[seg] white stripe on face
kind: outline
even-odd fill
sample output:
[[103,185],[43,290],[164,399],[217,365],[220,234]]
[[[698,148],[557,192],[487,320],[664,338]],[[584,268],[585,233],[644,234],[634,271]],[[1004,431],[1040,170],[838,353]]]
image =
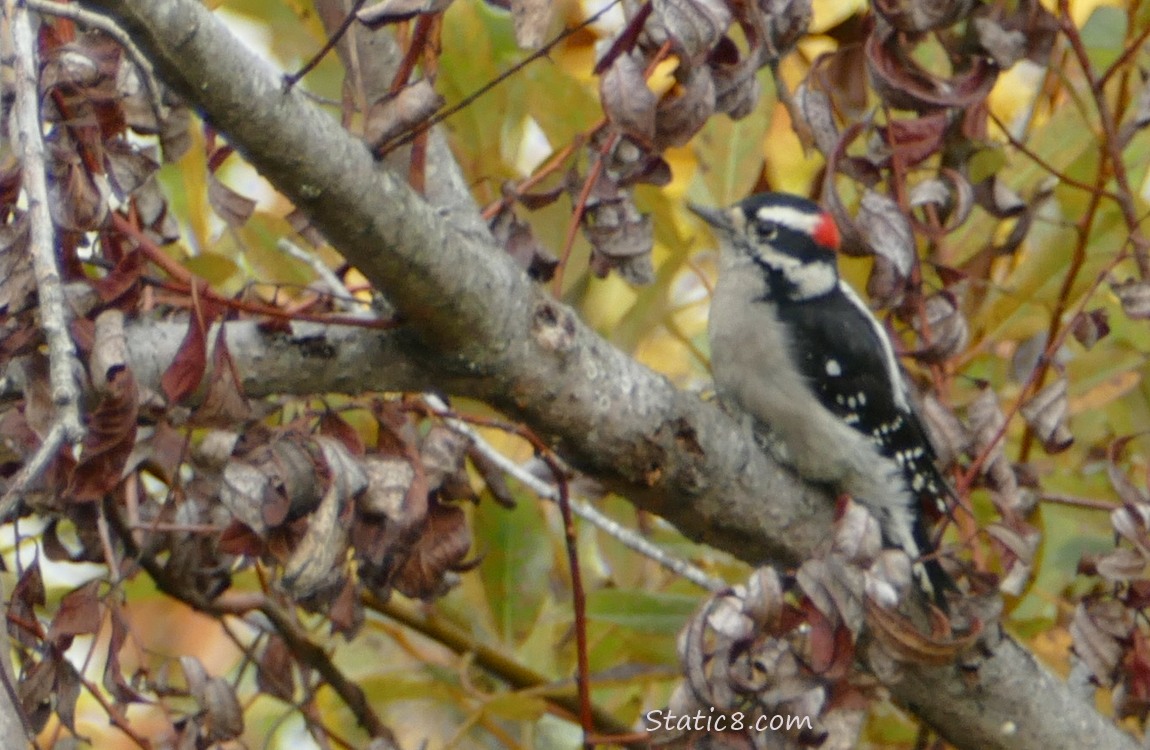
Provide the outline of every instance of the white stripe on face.
[[792,230],[813,236],[817,227],[821,224],[824,219],[822,212],[811,213],[790,206],[774,205],[760,207],[756,213],[756,220],[763,222],[771,222]]
[[839,281],[836,265],[829,262],[805,262],[787,253],[778,250],[770,244],[755,246],[751,253],[763,264],[780,272],[794,287],[788,297],[795,301],[811,299],[821,296],[832,290]]

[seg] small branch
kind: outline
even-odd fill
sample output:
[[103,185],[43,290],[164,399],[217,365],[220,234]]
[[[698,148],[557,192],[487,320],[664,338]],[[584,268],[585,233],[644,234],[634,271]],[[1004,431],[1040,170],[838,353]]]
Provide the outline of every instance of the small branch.
[[307,251],[285,238],[281,238],[277,243],[276,247],[282,252],[308,265],[332,295],[332,302],[339,309],[346,311],[362,310],[367,305],[356,298],[337,275],[316,255]]
[[268,599],[258,608],[270,621],[287,646],[300,662],[316,670],[337,694],[356,718],[357,722],[373,737],[386,737],[396,746],[396,741],[390,730],[380,719],[371,706],[359,685],[345,676],[335,665],[325,650],[311,640],[283,610]]
[[1058,169],[1015,137],[997,115],[992,112],[988,112],[989,119],[1001,130],[1010,145],[1058,180],[1062,184],[1092,194],[1098,194],[1119,202],[1120,198],[1114,193],[1096,185],[1093,186],[1073,178]]
[[1040,502],[1053,503],[1090,510],[1097,510],[1110,512],[1121,506],[1115,502],[1091,498],[1055,493],[1042,493],[1039,498]]
[[77,442],[83,434],[78,405],[80,393],[74,368],[79,368],[68,326],[68,313],[56,258],[54,228],[49,211],[45,156],[39,105],[38,64],[31,20],[28,10],[14,0],[5,0],[4,10],[8,23],[13,55],[15,97],[14,118],[14,144],[20,156],[30,229],[30,253],[38,291],[41,326],[48,341],[49,371],[53,402],[56,408],[53,427],[44,443],[0,502],[0,517],[6,513],[21,491],[38,477],[60,446]]
[[299,311],[287,311],[268,304],[247,302],[222,296],[166,254],[126,217],[114,212],[110,217],[115,228],[135,241],[139,249],[149,261],[153,262],[172,277],[177,285],[176,290],[187,295],[194,286],[205,298],[230,309],[291,321],[310,321],[336,325],[344,325],[380,329],[393,328],[400,324],[397,320],[343,315],[316,315]]
[[67,440],[67,429],[60,421],[53,425],[44,441],[29,460],[24,465],[12,480],[10,486],[0,500],[0,519],[8,520],[15,505],[23,493],[43,472],[50,464]]
[[1099,118],[1102,131],[1102,145],[1111,165],[1113,175],[1118,187],[1118,203],[1130,234],[1133,255],[1143,279],[1150,279],[1150,240],[1142,234],[1131,187],[1120,144],[1116,119],[1106,99],[1102,84],[1106,77],[1099,78],[1096,74],[1081,36],[1070,15],[1069,0],[1059,0],[1058,4],[1062,29],[1070,44],[1072,50],[1090,85],[1090,90]]
[[284,75],[284,83],[286,88],[290,89],[316,67],[323,59],[339,42],[357,19],[357,13],[367,0],[357,0],[348,12],[337,29],[330,37],[322,48],[300,70],[293,74]]
[[[578,715],[580,708],[578,698],[572,693],[558,693],[556,683],[497,649],[475,640],[470,634],[431,613],[421,611],[416,605],[394,596],[385,602],[366,592],[363,599],[367,608],[394,620],[459,654],[470,654],[478,666],[507,683],[512,689],[539,693],[551,704],[560,708],[571,718]],[[631,728],[601,708],[592,705],[591,711],[596,729],[604,734],[621,735],[631,732]]]
[[596,22],[618,4],[621,0],[612,0],[592,15],[574,26],[564,30],[524,59],[465,97],[457,104],[440,111],[395,140],[381,145],[376,154],[381,157],[413,141],[422,133],[467,107],[500,84],[517,74],[525,67],[536,60],[548,56],[553,48],[568,37]]
[[[716,592],[727,587],[725,582],[709,575],[701,569],[687,561],[671,555],[647,539],[602,513],[589,503],[572,498],[570,502],[571,508],[576,515],[600,529],[630,549],[652,560],[670,571],[708,591]],[[555,502],[559,502],[559,492],[556,486],[536,476],[495,449],[472,427],[455,415],[439,397],[430,393],[423,396],[425,403],[452,430],[469,439],[476,450],[498,467],[534,492],[538,497]]]

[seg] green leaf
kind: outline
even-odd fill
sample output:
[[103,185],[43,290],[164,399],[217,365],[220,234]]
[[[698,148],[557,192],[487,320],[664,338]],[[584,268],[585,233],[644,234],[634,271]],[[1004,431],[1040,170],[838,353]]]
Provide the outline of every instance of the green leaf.
[[675,634],[682,628],[687,619],[699,606],[701,596],[652,592],[640,590],[605,589],[590,593],[587,598],[587,614],[593,621],[613,624],[651,634]]
[[733,121],[725,116],[712,117],[702,131],[692,142],[697,154],[699,166],[698,174],[708,189],[711,205],[727,206],[745,197],[756,183],[764,165],[764,143],[770,124],[773,99],[765,90],[755,111],[741,120]]
[[492,717],[514,721],[534,721],[541,717],[547,710],[547,703],[542,697],[523,692],[502,693],[483,703],[483,712]]
[[969,176],[971,184],[976,184],[987,178],[1000,172],[1006,165],[1006,158],[1002,148],[982,148],[972,155],[968,162]]
[[195,275],[203,279],[215,288],[221,286],[239,272],[239,268],[235,262],[223,254],[210,251],[205,251],[184,261],[184,266]]
[[551,535],[543,516],[543,509],[538,502],[523,498],[514,509],[505,510],[491,503],[483,505],[474,516],[474,549],[484,556],[479,570],[498,635],[505,643],[515,644],[525,637],[535,622],[549,587],[553,565]]
[[1127,13],[1125,9],[1113,6],[1100,6],[1094,10],[1081,30],[1080,35],[1091,63],[1096,73],[1100,75],[1121,56],[1124,50],[1127,28]]

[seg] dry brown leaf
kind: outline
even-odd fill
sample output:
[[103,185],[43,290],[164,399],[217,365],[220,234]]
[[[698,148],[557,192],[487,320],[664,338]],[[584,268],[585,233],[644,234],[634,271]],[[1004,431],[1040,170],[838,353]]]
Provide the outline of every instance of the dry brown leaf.
[[896,610],[884,608],[868,598],[865,602],[866,620],[876,638],[887,651],[899,661],[921,664],[940,665],[952,664],[962,652],[975,645],[981,634],[981,627],[977,626],[960,637],[955,637],[948,630],[928,635],[919,631],[911,621]]
[[1123,641],[1128,639],[1133,626],[1132,613],[1116,600],[1103,600],[1091,599],[1079,603],[1069,628],[1073,643],[1074,653],[1084,662],[1099,685],[1109,687],[1114,684],[1115,674],[1124,650]]
[[207,194],[208,200],[214,212],[231,227],[241,227],[250,219],[256,208],[256,201],[246,197],[226,185],[214,173],[209,176]]
[[623,133],[637,137],[640,141],[647,142],[655,135],[657,98],[647,85],[641,60],[633,54],[624,54],[617,57],[600,79],[600,99],[604,112],[614,127]]
[[716,45],[732,21],[730,6],[720,0],[652,0],[654,21],[659,24],[673,43],[675,53],[686,60],[688,67],[694,67]]
[[655,116],[655,127],[654,144],[661,149],[685,145],[700,130],[715,111],[716,90],[708,67],[698,67],[677,76],[678,82],[659,101]]
[[0,226],[0,314],[11,314],[26,309],[36,293],[36,286],[28,248],[29,235],[26,215],[18,212],[11,221]]
[[71,477],[69,493],[76,501],[85,502],[99,501],[119,484],[124,467],[135,443],[139,407],[137,383],[131,370],[124,367],[111,369],[106,378],[106,393],[89,417],[88,428],[82,443],[81,455]]
[[426,78],[422,78],[400,89],[398,93],[385,95],[371,105],[364,127],[364,139],[370,147],[376,148],[409,131],[429,118],[443,105],[444,99],[434,88],[430,80]]
[[1047,453],[1054,454],[1068,449],[1075,441],[1067,425],[1069,408],[1067,399],[1068,385],[1065,376],[1060,376],[1036,394],[1021,407],[1020,412],[1042,443]]
[[412,598],[429,598],[441,595],[454,584],[449,573],[465,569],[464,560],[470,549],[472,541],[465,515],[460,508],[433,502],[429,507],[426,526],[394,580],[393,584],[396,590]]
[[[916,356],[923,361],[932,363],[945,361],[965,351],[969,338],[969,329],[966,318],[958,307],[958,301],[950,291],[943,291],[928,298],[925,303],[925,324],[917,315],[912,320],[915,329],[924,340],[924,345],[915,352]],[[925,339],[925,332],[929,330],[929,343]]]

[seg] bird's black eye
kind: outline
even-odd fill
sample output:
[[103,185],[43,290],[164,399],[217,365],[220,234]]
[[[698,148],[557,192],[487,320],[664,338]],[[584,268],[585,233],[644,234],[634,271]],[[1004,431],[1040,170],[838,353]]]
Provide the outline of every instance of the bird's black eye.
[[777,238],[779,231],[778,225],[774,222],[767,221],[758,223],[757,228],[757,234],[759,239],[765,241],[772,241]]

